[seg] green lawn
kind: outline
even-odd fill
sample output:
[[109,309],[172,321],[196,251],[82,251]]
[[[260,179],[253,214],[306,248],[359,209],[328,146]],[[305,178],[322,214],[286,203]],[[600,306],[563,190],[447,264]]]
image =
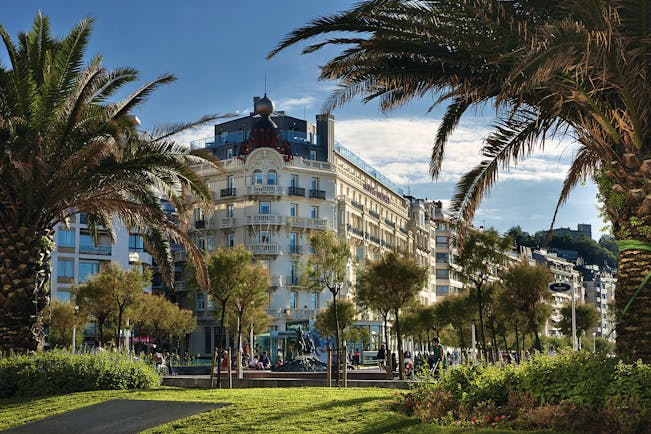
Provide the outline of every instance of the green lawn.
[[[371,388],[332,389],[324,388],[274,388],[219,390],[162,388],[146,391],[98,391],[29,400],[0,400],[0,430],[77,408],[115,398],[217,402],[226,402],[232,405],[177,421],[152,429],[148,433],[177,432],[253,432],[276,433],[299,432],[364,433],[449,433],[478,432],[483,430],[468,430],[420,424],[417,420],[389,411],[386,404],[393,396],[394,390]],[[514,432],[490,429],[484,432]]]

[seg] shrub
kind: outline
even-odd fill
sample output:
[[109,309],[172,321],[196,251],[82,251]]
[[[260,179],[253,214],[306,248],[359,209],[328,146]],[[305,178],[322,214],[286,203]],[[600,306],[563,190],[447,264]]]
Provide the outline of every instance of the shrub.
[[131,360],[119,353],[72,354],[59,350],[31,355],[13,355],[0,359],[0,399],[15,396],[41,396],[93,390],[122,389],[144,389],[160,384],[160,378],[152,367],[140,361]]

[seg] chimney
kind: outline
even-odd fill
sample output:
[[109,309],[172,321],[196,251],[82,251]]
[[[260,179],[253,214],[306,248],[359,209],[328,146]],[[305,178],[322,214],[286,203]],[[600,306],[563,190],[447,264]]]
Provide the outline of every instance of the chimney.
[[260,97],[256,96],[253,99],[253,113],[256,114],[257,112],[257,106],[258,102],[260,99]]
[[331,163],[334,161],[334,116],[330,114],[320,114],[316,116],[316,128],[319,141],[319,147],[326,147],[327,151],[327,161]]

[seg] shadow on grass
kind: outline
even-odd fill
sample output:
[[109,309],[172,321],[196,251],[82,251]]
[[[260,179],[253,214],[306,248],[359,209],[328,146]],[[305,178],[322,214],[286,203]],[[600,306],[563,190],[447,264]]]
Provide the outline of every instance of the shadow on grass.
[[415,428],[419,425],[423,425],[417,419],[409,418],[401,418],[397,420],[393,417],[390,417],[385,420],[374,422],[373,427],[369,427],[365,429],[355,431],[355,433],[362,434],[376,434],[396,432],[400,432],[407,428],[414,428],[414,430],[409,432],[427,432]]

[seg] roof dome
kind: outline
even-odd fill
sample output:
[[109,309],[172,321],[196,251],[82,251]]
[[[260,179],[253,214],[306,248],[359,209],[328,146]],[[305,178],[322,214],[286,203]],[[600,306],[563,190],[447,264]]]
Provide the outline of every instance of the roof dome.
[[266,92],[263,97],[257,103],[255,109],[256,114],[265,115],[271,115],[275,108],[274,102],[269,98],[267,97]]

